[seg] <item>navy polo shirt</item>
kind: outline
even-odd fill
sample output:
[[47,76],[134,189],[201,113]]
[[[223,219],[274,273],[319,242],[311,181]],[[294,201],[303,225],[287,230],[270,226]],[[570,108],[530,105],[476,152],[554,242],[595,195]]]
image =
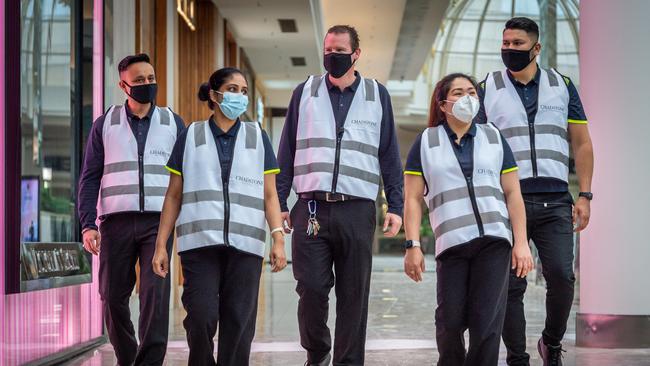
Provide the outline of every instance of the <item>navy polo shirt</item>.
[[[456,143],[457,135],[445,122],[443,125],[451,143],[454,148],[454,152],[459,162],[462,171],[465,177],[471,177],[473,172],[474,148],[474,139],[477,129],[475,123],[473,123],[467,133],[460,138],[460,143]],[[405,174],[423,176],[423,169],[421,159],[421,144],[423,131],[417,137],[409,152],[406,163]],[[503,174],[517,170],[516,162],[513,154],[506,140],[502,136],[503,155],[503,159],[501,171]]]
[[[105,114],[96,119],[89,134],[84,156],[83,166],[80,174],[78,190],[78,210],[82,229],[90,228],[97,229],[95,223],[97,216],[96,206],[104,167],[104,160],[103,129],[105,118]],[[132,113],[125,101],[124,105],[129,125],[136,139],[139,157],[143,155],[146,143],[147,136],[150,125],[151,117],[154,111],[154,105],[152,105],[146,116],[140,118]],[[185,128],[183,120],[176,114],[172,112],[177,129],[177,136],[180,136]]]
[[[227,181],[230,174],[230,170],[234,152],[237,134],[241,127],[241,122],[238,118],[233,126],[226,132],[217,126],[212,117],[208,121],[217,149],[219,162],[221,167],[222,177],[223,182]],[[166,166],[170,172],[178,175],[182,175],[183,160],[188,129],[186,129],[177,140],[169,160]],[[275,174],[279,173],[278,164],[270,141],[266,132],[262,129],[262,137],[265,151],[264,174]]]
[[[515,79],[508,69],[507,74],[513,84],[526,110],[529,124],[533,124],[536,116],[538,105],[539,84],[541,73],[539,66],[533,80],[526,84],[521,83]],[[520,180],[522,193],[537,193],[568,192],[568,184],[558,179],[547,177],[539,177]],[[586,124],[587,120],[580,97],[575,86],[568,77],[562,75],[564,81],[567,86],[569,95],[568,116],[568,123],[582,124]],[[478,114],[474,120],[477,123],[486,123],[488,119],[485,112],[484,101],[486,80],[483,80],[480,84],[478,91],[480,102],[480,109]]]
[[[390,95],[384,86],[378,83],[379,97],[383,112],[382,117],[378,155],[384,190],[388,206],[388,212],[402,216],[403,208],[403,184],[402,167],[394,121]],[[302,82],[294,91],[288,109],[278,152],[278,160],[281,171],[277,179],[277,188],[282,212],[289,211],[287,204],[287,199],[291,191],[293,183],[293,173],[296,148],[296,136],[299,118],[300,104],[305,82]],[[359,73],[355,72],[356,79],[353,83],[342,91],[330,82],[329,77],[324,78],[331,103],[337,129],[343,126],[356,92],[360,84],[361,80]]]

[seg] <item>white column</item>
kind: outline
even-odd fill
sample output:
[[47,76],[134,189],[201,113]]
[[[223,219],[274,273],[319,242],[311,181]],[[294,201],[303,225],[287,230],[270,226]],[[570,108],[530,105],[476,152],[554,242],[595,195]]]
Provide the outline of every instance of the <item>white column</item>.
[[580,305],[576,329],[578,346],[629,348],[650,347],[650,161],[650,74],[647,69],[650,56],[648,37],[650,33],[650,0],[609,1],[595,0],[581,0],[580,5],[580,67],[581,95],[588,118],[595,152],[592,211],[591,222],[581,239],[580,278]]

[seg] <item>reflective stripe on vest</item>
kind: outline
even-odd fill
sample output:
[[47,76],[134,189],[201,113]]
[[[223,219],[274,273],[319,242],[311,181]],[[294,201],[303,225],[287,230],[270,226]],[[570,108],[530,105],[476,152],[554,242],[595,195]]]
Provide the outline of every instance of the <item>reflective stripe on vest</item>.
[[[421,154],[423,173],[428,189],[425,198],[429,208],[430,222],[436,238],[436,256],[454,246],[466,243],[480,236],[478,224],[473,207],[468,184],[444,127],[439,126],[427,129],[422,135]],[[492,124],[477,125],[477,132],[474,138],[473,185],[475,198],[485,235],[500,237],[512,242],[509,217],[501,184],[501,168],[503,160],[503,150],[498,131]]]
[[294,190],[299,193],[316,191],[335,192],[376,200],[380,182],[380,171],[378,152],[383,112],[379,96],[378,85],[375,80],[362,78],[355,94],[344,124],[344,131],[340,144],[340,152],[336,187],[333,187],[337,144],[336,124],[325,80],[326,75],[310,76],[304,86],[299,109],[299,119],[297,128],[293,186]]
[[[176,225],[176,230],[179,252],[202,247],[228,244],[240,250],[260,256],[264,256],[266,233],[266,226],[264,200],[264,148],[261,129],[256,122],[242,122],[236,138],[227,190],[222,181],[221,170],[216,143],[210,130],[209,121],[193,122],[188,129],[183,161],[183,189],[181,210]],[[229,207],[229,220],[226,224],[226,206]]]
[[[97,208],[99,216],[120,212],[136,211],[161,212],[164,199],[169,181],[169,173],[164,167],[169,158],[177,137],[177,127],[172,113],[168,108],[154,107],[146,140],[143,157],[143,172],[142,172],[144,191],[140,193],[140,172],[137,141],[130,126],[124,106],[112,106],[106,114],[102,134],[104,149],[104,166]],[[140,207],[140,194],[144,195],[144,207]]]
[[[569,160],[568,125],[568,113],[569,97],[568,90],[559,73],[552,69],[541,69],[538,100],[538,110],[533,123],[535,148],[534,155],[532,150],[530,137],[531,129],[528,122],[527,112],[514,86],[505,70],[494,72],[488,75],[485,86],[485,95],[484,102],[487,119],[498,127],[512,149],[519,168],[520,179],[535,177],[549,177],[568,182]],[[537,174],[533,171],[533,154],[536,158]]]

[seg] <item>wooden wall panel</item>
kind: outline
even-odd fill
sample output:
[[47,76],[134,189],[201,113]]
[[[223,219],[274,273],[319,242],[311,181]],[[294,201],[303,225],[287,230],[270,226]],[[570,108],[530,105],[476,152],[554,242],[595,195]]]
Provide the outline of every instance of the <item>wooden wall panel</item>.
[[212,114],[206,103],[199,101],[197,95],[199,87],[203,82],[207,82],[210,76],[217,68],[217,63],[214,50],[217,45],[217,40],[215,36],[218,19],[217,9],[211,1],[207,0],[197,1],[196,18],[196,30],[192,31],[178,14],[178,84],[177,93],[179,102],[175,110],[184,120],[188,124],[192,122],[206,119]]

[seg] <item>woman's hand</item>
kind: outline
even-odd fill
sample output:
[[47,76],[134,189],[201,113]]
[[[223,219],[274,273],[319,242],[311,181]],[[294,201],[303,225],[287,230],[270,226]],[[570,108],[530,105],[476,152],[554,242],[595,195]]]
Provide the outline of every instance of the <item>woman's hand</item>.
[[169,265],[168,254],[166,249],[164,245],[161,247],[157,245],[152,261],[153,270],[155,274],[163,278],[165,278],[169,271]]
[[284,236],[279,232],[275,232],[273,238],[273,244],[270,253],[270,257],[271,269],[273,273],[278,272],[283,270],[287,265],[287,261],[285,251],[285,247]]
[[523,241],[521,242],[515,242],[512,251],[512,267],[516,272],[517,277],[524,278],[534,267],[532,255],[528,243]]
[[423,253],[420,247],[413,247],[406,250],[404,261],[404,271],[406,275],[416,282],[421,282],[423,273],[425,270],[425,262]]

